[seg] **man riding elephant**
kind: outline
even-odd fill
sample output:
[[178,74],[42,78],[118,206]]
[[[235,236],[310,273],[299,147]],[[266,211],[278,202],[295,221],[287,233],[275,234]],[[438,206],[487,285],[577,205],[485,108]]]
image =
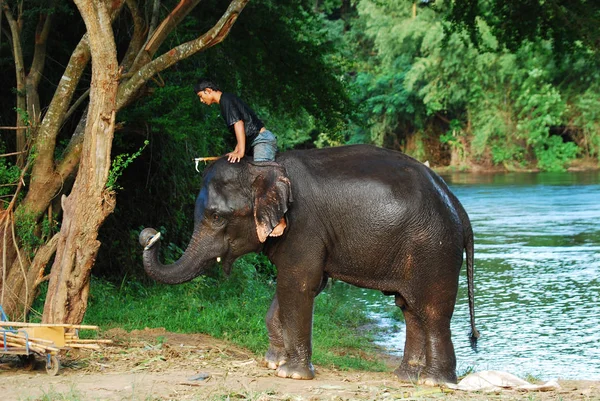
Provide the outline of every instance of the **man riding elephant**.
[[229,162],[239,162],[246,154],[253,155],[253,160],[259,162],[270,161],[274,161],[277,149],[277,141],[275,135],[270,131],[266,129],[263,123],[252,109],[236,95],[226,92],[222,92],[214,82],[202,78],[194,87],[195,92],[203,103],[207,105],[219,104],[222,116],[229,130],[235,135],[237,143],[234,150],[226,155]]

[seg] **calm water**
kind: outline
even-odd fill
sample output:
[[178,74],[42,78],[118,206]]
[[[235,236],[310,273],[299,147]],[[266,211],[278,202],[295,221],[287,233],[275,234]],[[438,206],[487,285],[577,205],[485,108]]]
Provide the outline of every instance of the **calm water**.
[[[469,213],[475,233],[475,286],[476,324],[482,334],[476,352],[470,348],[468,339],[469,325],[465,271],[461,279],[461,289],[452,323],[453,340],[457,354],[458,372],[462,373],[472,367],[476,370],[503,370],[523,377],[530,375],[546,380],[551,378],[600,380],[600,172],[589,173],[476,175],[456,175],[444,177]],[[358,290],[384,331],[378,341],[392,353],[402,354],[405,336],[405,324],[389,317],[394,299],[374,292]]]

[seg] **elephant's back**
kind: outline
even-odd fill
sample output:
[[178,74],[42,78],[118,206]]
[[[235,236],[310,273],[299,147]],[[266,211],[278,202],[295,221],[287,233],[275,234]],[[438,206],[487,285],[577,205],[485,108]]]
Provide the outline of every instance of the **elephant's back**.
[[427,187],[434,189],[439,178],[434,172],[418,161],[400,152],[369,145],[351,145],[330,148],[299,150],[282,153],[277,161],[285,167],[292,182],[301,183],[302,187],[333,191],[337,189],[346,192],[354,190],[361,191],[365,188],[376,192],[377,188],[391,190],[401,197],[403,193],[415,191],[420,192]]
[[400,152],[368,145],[354,145],[323,149],[302,150],[284,153],[279,161],[285,168],[291,181],[295,207],[321,214],[322,219],[327,220],[332,216],[342,219],[351,214],[358,221],[364,219],[360,224],[376,219],[380,230],[389,225],[406,228],[415,226],[417,218],[420,223],[444,230],[449,228],[453,229],[460,225],[457,201],[441,177],[420,162]]

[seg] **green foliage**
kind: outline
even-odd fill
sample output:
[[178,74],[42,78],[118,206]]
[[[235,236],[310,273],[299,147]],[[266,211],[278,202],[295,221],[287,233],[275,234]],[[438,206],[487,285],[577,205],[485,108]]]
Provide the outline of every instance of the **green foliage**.
[[551,136],[545,141],[541,147],[535,147],[536,156],[538,161],[538,166],[541,170],[554,172],[566,170],[565,166],[576,157],[578,150],[577,146],[573,142],[566,143],[558,136]]
[[[351,25],[366,39],[356,41],[354,32],[350,45],[363,60],[353,64],[351,92],[356,103],[360,105],[360,119],[369,133],[355,130],[361,137],[380,145],[399,143],[408,152],[426,158],[433,145],[429,142],[424,151],[417,148],[429,127],[438,126],[439,145],[461,154],[465,161],[504,165],[508,168],[534,167],[552,171],[564,170],[578,154],[598,155],[598,129],[599,117],[596,113],[599,89],[593,77],[597,75],[598,61],[593,52],[583,49],[572,53],[563,61],[557,61],[553,44],[540,36],[512,51],[500,48],[496,29],[484,20],[472,20],[478,37],[476,46],[459,30],[447,30],[444,24],[451,11],[446,2],[436,2],[434,6],[417,9],[415,18],[412,14],[412,1],[388,1],[363,0],[357,5],[358,17]],[[453,2],[454,12],[464,5],[463,17],[467,19],[473,2],[459,6]],[[561,127],[568,127],[562,137],[555,134]]]
[[107,180],[106,187],[111,190],[122,189],[121,187],[117,187],[116,184],[117,179],[122,175],[124,170],[127,166],[133,162],[133,160],[140,156],[145,147],[149,144],[149,140],[145,140],[143,146],[136,152],[131,155],[127,154],[120,154],[115,157],[112,162],[112,166]]
[[39,237],[35,233],[36,222],[34,216],[23,211],[18,210],[16,214],[15,222],[16,230],[17,235],[21,240],[25,249],[30,252],[35,248],[40,245]]
[[512,50],[516,50],[525,42],[533,42],[540,39],[553,41],[558,51],[556,56],[564,56],[570,52],[576,51],[583,46],[589,46],[598,51],[598,40],[600,36],[597,23],[600,13],[600,8],[597,3],[584,0],[532,0],[528,1],[512,0],[491,0],[487,1],[469,0],[451,2],[451,11],[447,17],[448,24],[447,29],[449,33],[464,30],[468,32],[472,42],[477,45],[481,45],[481,36],[477,21],[482,20],[491,27],[493,34],[498,37],[502,44]]
[[465,148],[463,142],[458,138],[459,134],[463,129],[460,121],[455,119],[450,122],[448,131],[440,136],[440,142],[447,145],[455,152],[459,155],[459,160],[463,161],[465,157]]
[[[15,165],[9,163],[8,158],[4,157],[0,157],[0,199],[14,192],[14,187],[12,186],[16,184],[21,172],[19,168]],[[0,154],[6,153],[6,149],[1,139],[0,140]]]
[[[17,113],[21,121],[25,126],[29,126],[31,123],[30,117],[27,111],[20,108],[15,108],[15,110]],[[19,94],[22,96],[25,96],[24,92],[23,94]]]
[[50,232],[56,229],[57,223],[53,219],[51,222],[46,214],[39,225],[34,215],[21,208],[18,208],[15,214],[15,234],[20,239],[22,247],[33,258],[36,249],[50,239]]
[[588,157],[595,157],[600,160],[600,109],[600,84],[600,74],[595,69],[594,65],[588,57],[580,57],[571,62],[567,62],[572,72],[572,78],[564,85],[568,90],[566,93],[568,107],[565,112],[565,119],[569,124],[568,126],[570,131],[574,131],[573,136],[582,154]]

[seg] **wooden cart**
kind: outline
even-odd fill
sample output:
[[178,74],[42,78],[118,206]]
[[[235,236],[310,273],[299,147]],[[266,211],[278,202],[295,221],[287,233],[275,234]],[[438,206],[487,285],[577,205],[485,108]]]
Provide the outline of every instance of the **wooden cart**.
[[61,350],[79,348],[100,349],[99,343],[110,343],[112,340],[87,340],[79,339],[78,333],[80,329],[97,330],[99,326],[85,325],[59,324],[40,324],[8,321],[0,306],[1,317],[0,326],[0,354],[7,354],[18,355],[24,362],[32,364],[35,359],[34,355],[37,354],[46,358],[46,370],[49,375],[56,375],[61,367],[58,355]]

